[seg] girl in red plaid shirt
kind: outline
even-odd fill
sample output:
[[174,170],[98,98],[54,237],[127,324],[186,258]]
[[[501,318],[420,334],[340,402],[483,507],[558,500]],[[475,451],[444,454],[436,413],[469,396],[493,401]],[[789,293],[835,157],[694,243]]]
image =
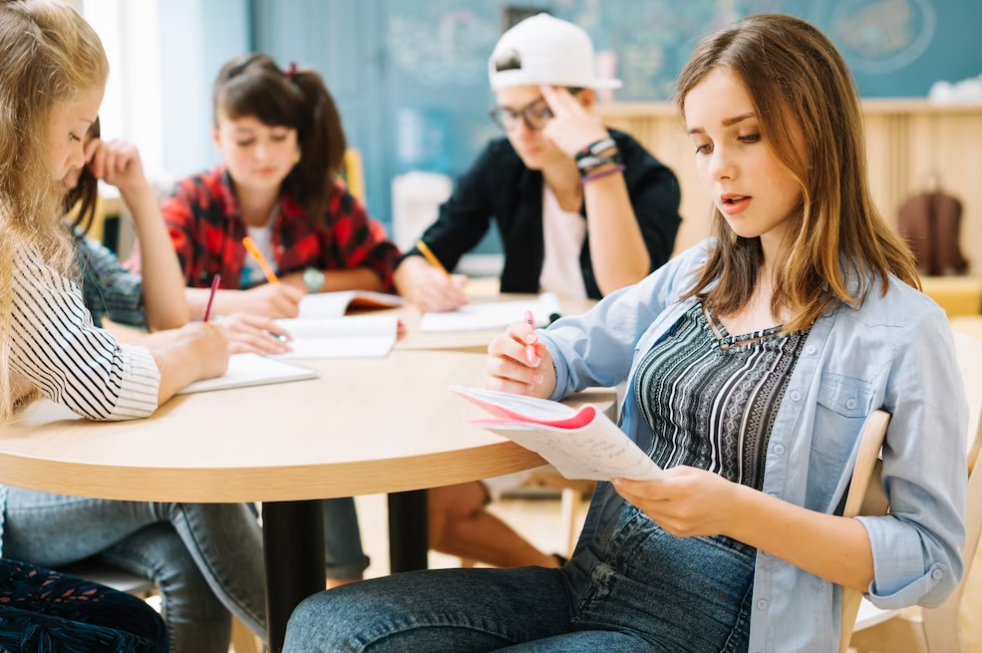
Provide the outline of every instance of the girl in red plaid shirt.
[[[212,310],[217,314],[246,313],[273,318],[296,317],[300,300],[305,293],[358,289],[389,291],[399,253],[377,221],[373,221],[337,177],[342,166],[346,143],[337,107],[318,73],[292,66],[285,71],[266,55],[254,54],[236,58],[223,67],[214,86],[214,138],[225,165],[182,181],[162,207],[188,286],[187,295],[193,318],[203,314],[213,276],[221,273],[221,285]],[[261,269],[242,243],[249,235],[273,268],[282,283],[268,285]]]

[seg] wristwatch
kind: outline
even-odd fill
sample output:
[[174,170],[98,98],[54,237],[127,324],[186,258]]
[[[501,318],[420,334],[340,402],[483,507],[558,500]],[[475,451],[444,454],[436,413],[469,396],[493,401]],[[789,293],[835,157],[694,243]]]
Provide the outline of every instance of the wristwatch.
[[320,291],[324,284],[325,276],[321,270],[313,267],[309,267],[304,270],[302,277],[303,282],[311,293],[316,293]]

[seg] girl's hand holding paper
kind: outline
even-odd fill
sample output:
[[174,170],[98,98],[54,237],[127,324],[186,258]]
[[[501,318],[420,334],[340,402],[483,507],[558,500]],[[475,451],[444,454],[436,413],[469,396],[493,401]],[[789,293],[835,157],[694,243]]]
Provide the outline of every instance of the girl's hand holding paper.
[[679,537],[729,535],[733,523],[741,518],[740,497],[755,490],[738,485],[708,471],[684,466],[664,470],[660,479],[648,481],[633,481],[625,479],[614,479],[612,483],[617,491],[623,498],[643,512],[669,533]]

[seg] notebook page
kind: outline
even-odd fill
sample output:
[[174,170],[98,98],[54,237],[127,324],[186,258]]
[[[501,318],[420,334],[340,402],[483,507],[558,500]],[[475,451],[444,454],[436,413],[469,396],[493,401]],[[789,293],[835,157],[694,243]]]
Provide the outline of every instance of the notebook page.
[[635,480],[654,480],[661,477],[663,471],[635,443],[604,415],[598,412],[592,423],[580,429],[570,430],[539,426],[532,426],[515,420],[472,420],[471,424],[512,440],[523,447],[539,454],[557,469],[566,479],[608,481],[613,478],[625,478]]
[[379,358],[387,356],[395,344],[398,334],[398,318],[394,316],[351,316],[342,318],[310,320],[298,319],[276,321],[277,325],[282,327],[294,338],[290,343],[293,352],[272,357],[278,359],[330,359],[353,358]]
[[323,293],[308,294],[302,298],[299,308],[299,319],[307,319],[339,318],[344,316],[348,306],[354,297],[355,291],[347,291],[343,292]]
[[226,374],[217,378],[200,381],[190,384],[175,394],[179,395],[272,384],[316,378],[318,377],[318,371],[284,363],[252,353],[231,355]]
[[522,320],[526,311],[532,311],[537,323],[546,325],[553,314],[560,313],[560,305],[558,297],[552,293],[543,293],[538,300],[530,301],[521,300],[504,302],[496,302],[466,305],[455,311],[436,313],[425,313],[420,320],[420,332],[447,332],[497,329]]
[[285,319],[275,320],[276,324],[288,332],[294,340],[319,339],[357,338],[364,337],[382,337],[397,333],[398,325],[398,317],[389,315],[365,316],[350,316],[338,318],[304,319]]
[[339,318],[344,316],[350,305],[381,308],[396,307],[404,304],[404,299],[398,296],[370,291],[341,291],[343,292],[320,293],[307,294],[300,302],[299,319],[312,319]]

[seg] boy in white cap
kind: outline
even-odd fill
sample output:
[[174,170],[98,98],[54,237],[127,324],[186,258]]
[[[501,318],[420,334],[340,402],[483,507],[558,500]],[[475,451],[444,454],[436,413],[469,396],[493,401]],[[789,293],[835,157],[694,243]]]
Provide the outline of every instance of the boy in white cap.
[[[596,78],[593,45],[583,28],[543,13],[520,22],[501,37],[489,61],[490,82],[497,95],[497,105],[490,114],[504,129],[508,137],[492,141],[458,184],[453,196],[441,207],[439,218],[421,238],[445,269],[454,270],[461,256],[479,243],[493,219],[497,221],[503,242],[505,263],[501,278],[501,292],[532,293],[549,290],[568,297],[597,299],[639,281],[670,258],[679,224],[679,188],[674,174],[627,134],[607,129],[591,111],[596,101],[595,89],[619,87],[620,81]],[[462,277],[449,277],[412,249],[397,268],[395,278],[399,292],[425,311],[453,310],[466,303]]]
[[[501,292],[531,293],[550,291],[570,297],[595,299],[637,282],[670,259],[679,222],[679,191],[675,176],[627,134],[607,130],[592,112],[596,89],[620,86],[620,81],[599,79],[594,75],[594,51],[589,36],[580,27],[542,13],[523,21],[502,35],[489,61],[489,76],[499,104],[490,113],[508,135],[489,144],[440,212],[439,219],[421,239],[448,271],[486,234],[492,218],[498,221],[506,253]],[[540,551],[484,508],[491,499],[527,480],[527,473],[430,490],[430,544],[435,550],[501,567],[558,566],[563,559]],[[400,291],[423,310],[452,310],[465,303],[462,277],[449,277],[413,250],[407,254],[394,275]]]

